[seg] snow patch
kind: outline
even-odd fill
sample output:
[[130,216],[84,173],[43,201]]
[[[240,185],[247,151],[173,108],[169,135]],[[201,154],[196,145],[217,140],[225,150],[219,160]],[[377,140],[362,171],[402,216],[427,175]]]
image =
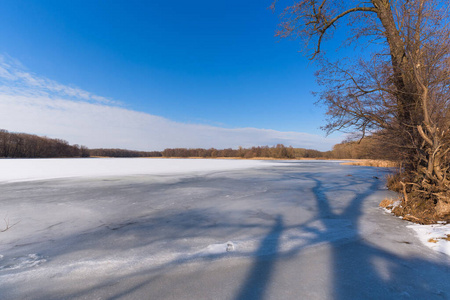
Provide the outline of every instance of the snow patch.
[[235,244],[232,242],[228,241],[228,242],[220,244],[212,244],[207,246],[204,250],[200,251],[200,254],[207,255],[212,255],[223,254],[227,252],[231,252],[235,250]]
[[432,249],[450,256],[450,241],[445,239],[449,239],[450,235],[450,224],[442,224],[426,225],[415,224],[406,226],[409,228],[412,228],[416,233],[423,244]]

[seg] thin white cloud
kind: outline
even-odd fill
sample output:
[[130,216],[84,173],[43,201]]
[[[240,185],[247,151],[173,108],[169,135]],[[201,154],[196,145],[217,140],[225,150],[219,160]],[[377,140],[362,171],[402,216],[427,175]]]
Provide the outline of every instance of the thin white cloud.
[[268,129],[246,128],[230,129],[204,125],[186,124],[176,122],[157,116],[126,109],[105,98],[97,96],[78,88],[69,87],[25,71],[19,64],[5,57],[0,56],[0,128],[15,132],[25,132],[65,139],[71,143],[85,145],[91,148],[123,148],[139,150],[161,150],[165,148],[181,147],[192,148],[226,148],[230,147],[235,148],[239,146],[248,147],[262,145],[275,145],[279,143],[296,147],[312,148],[322,150],[329,150],[335,143],[340,142],[340,138],[326,138],[322,136],[298,132],[282,132]]
[[15,60],[6,56],[0,55],[0,85],[4,87],[9,88],[11,92],[16,91],[20,93],[27,92],[32,92],[35,94],[46,95],[50,97],[61,97],[73,100],[79,100],[86,101],[109,104],[118,104],[117,102],[90,93],[79,88],[67,86],[46,78],[38,76],[25,70],[21,64]]

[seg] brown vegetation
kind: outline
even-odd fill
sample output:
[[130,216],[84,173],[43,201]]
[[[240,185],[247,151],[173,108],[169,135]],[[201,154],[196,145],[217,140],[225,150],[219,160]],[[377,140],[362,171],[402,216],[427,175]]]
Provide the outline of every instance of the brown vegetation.
[[395,201],[391,199],[385,199],[380,202],[379,206],[387,209],[392,209],[394,207],[394,203]]
[[390,168],[394,168],[399,166],[398,162],[385,160],[364,159],[363,159],[360,160],[359,160],[348,162],[340,163],[343,165],[349,165],[364,166],[377,167]]
[[402,191],[403,187],[400,180],[400,172],[397,172],[393,174],[387,176],[387,184],[386,184],[388,188],[389,189],[396,192],[400,193]]
[[437,243],[439,239],[440,240],[443,240],[450,241],[450,234],[448,234],[444,237],[435,238],[431,238],[427,241],[429,242],[432,243]]

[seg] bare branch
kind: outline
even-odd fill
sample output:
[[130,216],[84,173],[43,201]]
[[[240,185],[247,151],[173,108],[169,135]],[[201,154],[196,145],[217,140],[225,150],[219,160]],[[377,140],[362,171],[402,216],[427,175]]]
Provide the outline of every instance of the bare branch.
[[5,228],[4,229],[0,229],[0,232],[4,232],[8,230],[19,223],[21,222],[19,221],[13,224],[10,224],[9,218],[6,218],[5,216],[4,220],[5,224]]

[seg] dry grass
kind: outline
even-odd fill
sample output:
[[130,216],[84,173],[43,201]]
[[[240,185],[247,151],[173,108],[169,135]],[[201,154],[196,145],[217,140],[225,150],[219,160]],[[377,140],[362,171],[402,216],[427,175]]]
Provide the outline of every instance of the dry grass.
[[349,162],[340,163],[343,165],[351,165],[362,166],[381,167],[398,167],[398,163],[396,162],[385,160],[362,159],[361,159],[356,159],[358,160],[353,160]]
[[437,243],[439,239],[440,240],[443,240],[450,241],[450,234],[446,234],[446,237],[432,238],[429,239],[428,242],[433,243]]
[[390,191],[391,190],[397,192],[401,192],[403,188],[403,187],[401,183],[400,174],[398,173],[394,173],[396,174],[390,174],[386,176],[386,185]]
[[381,201],[379,205],[381,207],[389,209],[393,208],[394,202],[394,200],[390,199],[385,199]]

